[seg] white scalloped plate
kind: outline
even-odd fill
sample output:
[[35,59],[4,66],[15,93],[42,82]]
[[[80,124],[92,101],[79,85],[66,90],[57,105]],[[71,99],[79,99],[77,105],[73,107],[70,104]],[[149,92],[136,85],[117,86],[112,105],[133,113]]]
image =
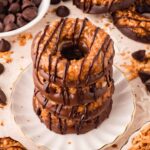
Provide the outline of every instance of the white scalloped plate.
[[108,119],[103,122],[98,128],[91,131],[85,134],[81,135],[72,134],[68,135],[60,135],[50,131],[46,128],[44,124],[40,122],[39,118],[36,115],[33,110],[32,103],[32,99],[34,87],[32,77],[32,66],[30,65],[20,76],[16,82],[11,96],[12,101],[12,105],[11,107],[14,118],[15,121],[22,131],[26,137],[30,138],[33,142],[39,146],[44,146],[50,149],[61,150],[59,149],[69,150],[67,149],[76,150],[88,150],[99,149],[112,142],[117,138],[124,133],[128,126],[131,122],[134,114],[135,107],[135,103],[133,95],[127,81],[124,77],[121,72],[114,67],[115,92],[113,99],[113,107],[110,115]]
[[145,123],[140,129],[139,129],[134,132],[130,137],[127,142],[122,148],[121,150],[127,150],[132,146],[132,142],[133,138],[137,136],[140,132],[142,130],[149,126],[150,126],[150,122]]

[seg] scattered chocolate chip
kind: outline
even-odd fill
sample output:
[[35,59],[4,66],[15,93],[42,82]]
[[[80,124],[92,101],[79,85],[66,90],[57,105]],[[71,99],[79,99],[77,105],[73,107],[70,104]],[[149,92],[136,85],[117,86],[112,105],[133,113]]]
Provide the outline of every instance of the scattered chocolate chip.
[[139,50],[137,51],[133,53],[132,52],[132,57],[138,61],[142,62],[142,61],[146,60],[146,51],[144,50]]
[[17,29],[19,27],[14,23],[10,23],[6,25],[4,29],[5,32],[11,31]]
[[3,21],[5,25],[6,25],[10,23],[14,23],[15,21],[15,16],[12,14],[8,14],[10,15],[5,16],[4,21]]
[[150,79],[145,82],[145,84],[146,88],[150,93]]
[[21,16],[18,16],[17,19],[17,24],[20,28],[21,27],[27,24],[28,22],[24,20]]
[[7,99],[5,94],[2,90],[1,88],[0,90],[0,104],[4,106],[6,105]]
[[1,75],[4,71],[4,65],[0,63],[0,73]]
[[10,11],[8,12],[15,13],[19,12],[21,8],[20,9],[20,4],[16,2],[14,4],[13,2],[10,6],[8,10]]
[[30,7],[26,8],[22,13],[22,16],[25,20],[30,21],[34,19],[37,15],[37,11],[36,7]]
[[51,0],[51,4],[53,5],[57,4],[61,2],[61,0]]
[[37,7],[38,6],[40,5],[42,0],[33,0],[33,1]]
[[59,6],[56,10],[56,15],[60,17],[67,17],[70,13],[70,9],[69,11],[68,7],[64,6]]
[[4,30],[4,24],[3,26],[2,22],[0,22],[0,32],[3,32]]
[[142,70],[138,72],[140,73],[138,73],[140,78],[144,84],[148,79],[149,81],[150,78],[150,72],[142,71]]
[[0,52],[5,52],[10,50],[11,48],[11,44],[7,41],[5,39],[1,39],[0,42]]

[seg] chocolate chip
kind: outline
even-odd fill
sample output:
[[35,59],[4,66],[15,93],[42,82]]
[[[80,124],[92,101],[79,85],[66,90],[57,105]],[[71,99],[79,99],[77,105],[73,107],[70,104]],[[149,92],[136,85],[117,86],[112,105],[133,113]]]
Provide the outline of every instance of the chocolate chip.
[[144,50],[139,50],[137,51],[133,53],[132,52],[132,57],[136,60],[141,62],[145,60],[146,60],[146,51]]
[[60,3],[62,1],[60,0],[51,0],[51,4],[55,5],[56,4]]
[[4,30],[4,24],[3,26],[2,22],[0,22],[0,32],[3,32]]
[[70,13],[70,9],[69,11],[68,7],[64,6],[59,6],[56,10],[56,15],[60,17],[67,17]]
[[27,0],[23,2],[22,9],[23,10],[28,7],[35,7],[35,3],[31,1],[28,0],[27,2]]
[[6,25],[4,29],[5,32],[11,31],[17,29],[19,27],[14,23],[10,23]]
[[69,0],[61,0],[64,2],[71,1]]
[[17,24],[20,28],[21,27],[27,24],[28,22],[24,20],[21,16],[18,16],[17,19]]
[[4,65],[0,63],[0,73],[1,75],[4,71]]
[[1,13],[0,16],[0,21],[2,21],[2,23],[6,15]]
[[138,72],[140,73],[138,73],[140,78],[144,84],[148,79],[149,81],[150,78],[150,72],[142,71],[142,70]]
[[4,7],[6,7],[8,4],[8,0],[3,0],[2,2]]
[[8,0],[9,4],[13,3],[14,2],[16,1],[14,0]]
[[7,99],[5,94],[2,90],[1,88],[0,90],[0,104],[4,106],[6,105]]
[[33,0],[33,1],[37,7],[38,6],[40,5],[42,0]]
[[14,3],[12,3],[9,8],[9,10],[8,8],[9,12],[15,13],[19,12],[21,8],[20,9],[20,4],[16,2]]
[[146,81],[145,84],[146,87],[149,92],[150,92],[150,79]]
[[5,52],[10,50],[11,49],[11,45],[7,40],[3,39],[1,39],[0,42],[0,52]]
[[15,16],[12,14],[7,15],[4,19],[4,21],[3,21],[5,25],[9,24],[10,23],[14,23],[15,21]]
[[22,12],[22,16],[25,20],[30,21],[34,19],[37,15],[37,8],[35,7],[29,7],[23,10],[25,11]]
[[3,11],[4,6],[2,2],[0,0],[0,13],[4,12]]

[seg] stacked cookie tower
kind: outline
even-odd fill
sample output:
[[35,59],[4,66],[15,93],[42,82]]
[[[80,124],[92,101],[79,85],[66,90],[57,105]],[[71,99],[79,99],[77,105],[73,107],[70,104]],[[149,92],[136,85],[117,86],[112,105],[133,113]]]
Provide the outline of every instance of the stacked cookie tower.
[[32,57],[34,64],[33,76],[34,78],[35,89],[33,101],[34,110],[41,120],[49,129],[61,134],[74,133],[81,134],[89,131],[97,127],[104,120],[109,116],[112,106],[112,95],[114,91],[114,83],[112,77],[112,68],[114,53],[113,42],[108,34],[98,27],[94,25],[87,19],[77,19],[67,18],[65,19],[58,20],[49,25],[47,25],[44,30],[37,34],[33,42],[32,49]]

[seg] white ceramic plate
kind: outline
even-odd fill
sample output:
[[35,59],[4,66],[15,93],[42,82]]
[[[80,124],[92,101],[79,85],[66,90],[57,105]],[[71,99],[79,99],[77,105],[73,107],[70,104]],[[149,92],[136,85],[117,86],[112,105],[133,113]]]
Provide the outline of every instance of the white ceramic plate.
[[150,126],[150,122],[145,123],[140,129],[139,129],[132,134],[127,142],[122,148],[121,150],[127,150],[132,146],[132,142],[133,138],[137,136],[140,132],[142,130],[148,126]]
[[25,31],[30,28],[36,24],[43,18],[47,11],[50,5],[50,0],[42,0],[42,1],[38,9],[38,13],[37,17],[30,22],[24,26],[15,30],[14,30],[7,32],[2,32],[0,33],[0,37],[5,37],[15,35]]
[[108,144],[114,141],[119,135],[123,134],[132,120],[135,108],[135,104],[133,95],[127,81],[118,69],[114,68],[115,92],[113,99],[113,107],[109,118],[102,123],[98,128],[91,131],[85,134],[81,135],[69,134],[71,135],[60,135],[50,131],[46,128],[44,124],[40,122],[39,118],[36,115],[33,110],[32,103],[32,99],[34,87],[32,77],[32,66],[29,66],[20,76],[16,82],[11,96],[12,102],[12,112],[14,116],[15,121],[21,129],[25,136],[31,139],[39,146],[44,146],[50,149],[58,150],[62,149],[65,150],[69,149],[74,150],[92,150],[99,149]]

